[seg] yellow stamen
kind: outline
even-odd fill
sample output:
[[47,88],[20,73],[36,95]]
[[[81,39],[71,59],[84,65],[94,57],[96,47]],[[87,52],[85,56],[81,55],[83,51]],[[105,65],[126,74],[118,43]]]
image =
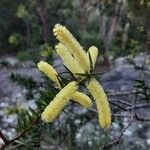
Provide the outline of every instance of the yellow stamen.
[[58,75],[56,71],[51,65],[46,62],[42,61],[40,61],[37,65],[40,71],[41,71],[47,76],[54,82],[58,85],[59,88],[61,88],[61,86],[58,79]]
[[78,62],[73,58],[71,54],[63,44],[59,43],[59,44],[55,46],[56,50],[58,54],[61,58],[63,60],[63,64],[74,74],[79,73],[83,73],[81,74],[85,73],[84,71]]
[[41,117],[43,121],[48,122],[52,122],[58,115],[66,105],[69,101],[70,100],[72,95],[77,91],[78,87],[77,82],[73,81],[74,82],[71,82],[60,91],[50,103],[45,109],[42,114]]
[[109,103],[106,95],[102,87],[96,79],[92,78],[89,82],[89,83],[87,82],[86,84],[87,88],[95,100],[96,102],[97,110],[98,108],[99,122],[101,127],[106,128],[110,126],[111,122],[111,116]]
[[66,27],[59,24],[56,24],[53,30],[54,34],[59,41],[66,46],[68,50],[79,63],[82,67],[85,72],[89,72],[90,70],[90,69],[87,56],[86,53],[78,42],[73,36],[66,28]]
[[73,100],[78,103],[82,105],[83,107],[88,108],[92,107],[92,100],[86,95],[82,93],[77,91],[76,93],[75,91],[75,93],[72,97]]

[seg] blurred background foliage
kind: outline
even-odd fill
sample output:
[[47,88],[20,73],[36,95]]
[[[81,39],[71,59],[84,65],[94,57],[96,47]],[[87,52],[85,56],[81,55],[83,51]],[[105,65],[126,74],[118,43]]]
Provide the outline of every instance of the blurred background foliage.
[[[107,55],[111,54],[117,57],[119,55],[125,55],[135,53],[141,51],[147,51],[149,46],[150,34],[150,4],[149,0],[81,0],[64,0],[63,3],[59,0],[21,0],[23,1],[15,0],[0,0],[0,54],[17,54],[18,58],[22,60],[27,59],[36,59],[41,54],[42,46],[45,52],[42,52],[42,55],[44,55],[51,51],[55,43],[54,39],[52,35],[52,29],[55,24],[60,23],[67,26],[72,32],[82,45],[87,49],[90,45],[95,45],[102,50],[103,54],[107,56]],[[30,54],[39,55],[35,58],[31,58],[34,56]],[[46,49],[44,45],[46,45]],[[48,48],[47,46],[51,46]],[[47,49],[47,53],[45,50]]]

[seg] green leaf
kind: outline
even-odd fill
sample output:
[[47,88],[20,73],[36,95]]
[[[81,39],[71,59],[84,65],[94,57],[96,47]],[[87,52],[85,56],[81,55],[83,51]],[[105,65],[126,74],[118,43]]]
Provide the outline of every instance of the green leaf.
[[88,54],[90,62],[90,71],[93,71],[94,67],[93,69],[93,65],[92,58],[90,52]]

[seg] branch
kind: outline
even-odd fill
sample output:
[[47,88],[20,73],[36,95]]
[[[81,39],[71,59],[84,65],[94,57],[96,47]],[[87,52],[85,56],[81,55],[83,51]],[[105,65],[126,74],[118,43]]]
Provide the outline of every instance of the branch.
[[108,149],[115,145],[117,145],[120,141],[124,133],[131,125],[133,121],[133,116],[132,116],[130,121],[128,125],[123,129],[122,130],[119,134],[119,135],[115,137],[113,141],[110,142],[105,145],[100,147],[100,150]]
[[136,112],[135,114],[135,118],[139,121],[150,121],[150,118],[146,118],[139,116]]
[[114,92],[106,94],[109,96],[118,96],[122,95],[135,94],[137,92],[134,90],[130,91],[120,92]]
[[38,118],[35,118],[31,124],[21,133],[14,138],[10,140],[7,140],[7,139],[1,131],[0,132],[0,136],[4,143],[4,146],[3,144],[1,148],[0,149],[0,150],[4,150],[7,146],[15,142],[15,140],[17,140],[21,137],[32,128],[33,125],[38,121],[40,117],[36,117]]
[[149,107],[150,105],[150,104],[139,104],[141,105],[137,105],[133,107],[129,107],[125,109],[127,110],[138,109],[140,108]]
[[126,115],[116,114],[112,114],[113,117],[122,117],[131,118],[131,116],[130,115]]
[[101,71],[103,72],[92,73],[92,75],[96,76],[102,74],[106,73],[108,71]]
[[0,137],[3,141],[4,143],[8,143],[8,142],[7,138],[3,135],[2,131],[0,131]]
[[121,109],[125,111],[127,111],[127,109],[120,105],[115,103],[116,102],[110,101],[109,101],[112,105],[116,106]]
[[110,99],[110,101],[116,101],[121,103],[127,106],[130,106],[131,108],[132,104],[130,103],[122,100],[116,99]]

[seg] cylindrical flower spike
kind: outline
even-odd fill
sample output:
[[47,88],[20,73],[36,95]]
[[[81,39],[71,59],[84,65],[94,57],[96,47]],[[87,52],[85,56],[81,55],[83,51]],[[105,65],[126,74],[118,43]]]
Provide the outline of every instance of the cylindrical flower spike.
[[[60,90],[61,90],[61,86],[59,82],[57,77],[58,75],[55,69],[50,65],[46,62],[42,61],[40,61],[37,66],[38,66],[39,70],[40,70],[46,75],[54,82],[55,82]],[[82,105],[82,106],[88,108],[86,107],[91,107],[92,103],[92,102],[89,97],[79,92],[75,92],[71,98],[72,100]],[[61,81],[61,78],[58,79]],[[75,65],[71,66],[74,67],[74,66]]]
[[87,82],[86,84],[87,88],[95,100],[96,102],[97,110],[98,108],[99,122],[101,127],[106,128],[110,126],[111,122],[111,115],[109,103],[106,95],[102,87],[99,83],[95,78],[92,78],[89,82],[89,83]]
[[71,82],[60,91],[50,103],[45,109],[41,116],[42,120],[46,122],[52,122],[58,115],[66,105],[69,101],[74,93],[77,91],[78,87],[77,82],[73,81],[74,82]]
[[47,76],[54,82],[57,84],[59,89],[61,88],[61,86],[58,78],[59,78],[57,73],[55,69],[49,64],[47,62],[41,61],[37,64],[37,65],[40,71],[41,71]]
[[76,93],[75,91],[75,93],[72,97],[73,100],[78,103],[82,105],[83,107],[88,108],[92,107],[92,100],[86,95],[82,93],[77,91]]
[[[91,46],[88,51],[87,54],[89,58],[91,56],[91,57],[93,68],[94,69],[96,62],[98,54],[98,50],[95,46]],[[90,59],[89,62],[90,64]],[[90,56],[89,56],[89,55],[90,55]]]
[[[58,54],[61,58],[63,61],[63,63],[73,74],[78,73],[83,73],[81,74],[85,73],[84,71],[78,62],[73,58],[71,54],[63,44],[59,43],[59,44],[55,46],[56,50]],[[75,76],[77,76],[76,74]]]
[[90,71],[90,67],[88,61],[88,59],[86,53],[78,42],[74,37],[66,28],[66,27],[59,24],[56,24],[53,30],[54,34],[59,41],[67,47],[67,48],[73,56],[79,63],[79,65],[80,63],[82,67],[85,72],[89,72]]

